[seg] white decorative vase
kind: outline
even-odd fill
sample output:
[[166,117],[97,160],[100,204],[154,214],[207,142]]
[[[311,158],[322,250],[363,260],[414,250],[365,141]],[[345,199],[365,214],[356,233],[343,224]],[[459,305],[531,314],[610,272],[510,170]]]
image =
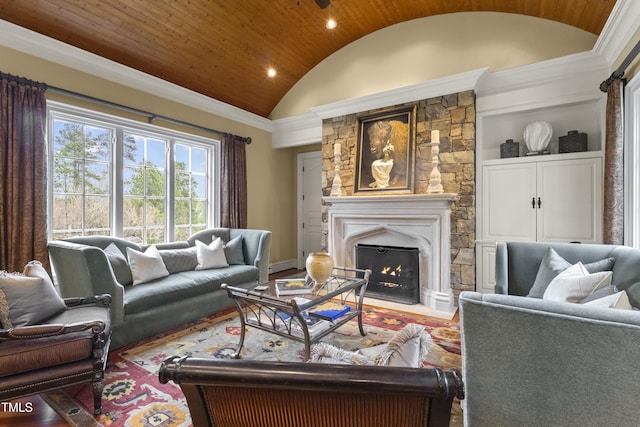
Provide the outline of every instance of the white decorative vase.
[[306,260],[306,270],[308,275],[313,279],[315,283],[321,285],[327,281],[331,275],[334,267],[334,261],[330,254],[323,252],[315,252],[309,254]]
[[541,121],[529,123],[526,128],[523,136],[526,144],[530,152],[541,152],[546,149],[551,139],[552,133],[552,128],[550,122]]

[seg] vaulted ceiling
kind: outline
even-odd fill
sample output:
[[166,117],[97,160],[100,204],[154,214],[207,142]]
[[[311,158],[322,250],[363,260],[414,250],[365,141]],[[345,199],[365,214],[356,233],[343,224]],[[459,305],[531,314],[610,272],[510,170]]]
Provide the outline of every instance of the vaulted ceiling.
[[[0,18],[26,28],[261,116],[267,117],[287,91],[310,70],[325,58],[350,43],[370,33],[401,22],[440,14],[471,11],[486,11],[512,13],[553,20],[599,35],[615,4],[614,0],[331,0],[330,5],[322,10],[314,0],[42,0],[36,1],[0,0]],[[336,19],[338,26],[331,31],[324,26],[329,18]],[[267,77],[268,67],[272,67],[278,72],[274,78]]]

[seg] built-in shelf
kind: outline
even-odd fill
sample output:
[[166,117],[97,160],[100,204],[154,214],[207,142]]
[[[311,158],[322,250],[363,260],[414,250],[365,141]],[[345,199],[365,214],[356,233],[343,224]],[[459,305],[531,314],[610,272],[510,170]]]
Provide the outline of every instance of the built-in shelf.
[[601,96],[587,101],[550,106],[531,110],[520,110],[505,112],[489,112],[479,115],[478,125],[480,134],[481,143],[478,154],[481,161],[488,161],[500,158],[500,145],[509,139],[520,143],[520,156],[525,156],[527,149],[523,136],[525,130],[528,124],[538,121],[545,121],[551,124],[553,132],[549,147],[553,155],[558,153],[559,136],[565,136],[571,129],[588,134],[588,151],[601,151],[603,146],[604,110],[604,102]]
[[499,159],[485,160],[482,164],[483,166],[515,164],[544,161],[558,161],[570,159],[579,159],[597,157],[603,157],[603,151],[586,151],[584,152],[567,153],[557,154],[551,154],[531,156],[525,156]]

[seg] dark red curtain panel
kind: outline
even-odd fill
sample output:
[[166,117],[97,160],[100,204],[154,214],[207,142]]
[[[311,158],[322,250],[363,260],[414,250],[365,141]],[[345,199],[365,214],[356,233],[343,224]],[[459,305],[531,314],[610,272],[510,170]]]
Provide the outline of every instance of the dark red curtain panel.
[[0,270],[12,271],[22,271],[25,264],[32,260],[38,260],[49,270],[47,246],[47,200],[46,145],[45,141],[46,129],[46,85],[0,72]]
[[608,87],[607,95],[606,118],[606,133],[604,166],[603,227],[603,242],[607,244],[623,244],[624,236],[624,185],[623,150],[623,81],[615,78]]
[[246,139],[234,135],[224,134],[222,139],[221,148],[221,227],[238,228],[247,229],[247,182],[246,159]]

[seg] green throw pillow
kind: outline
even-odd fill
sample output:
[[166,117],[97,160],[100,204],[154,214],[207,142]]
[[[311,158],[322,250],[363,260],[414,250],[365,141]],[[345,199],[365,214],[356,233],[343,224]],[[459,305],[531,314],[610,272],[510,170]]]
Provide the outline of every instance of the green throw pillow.
[[133,281],[130,266],[125,256],[117,246],[115,243],[111,243],[103,250],[107,256],[116,279],[121,285],[126,286],[132,284]]
[[38,261],[32,261],[25,266],[23,273],[8,273],[4,271],[0,271],[0,322],[4,328],[8,328],[35,325],[60,313],[66,309],[64,301],[57,293],[53,284],[46,271]]
[[172,274],[178,272],[194,270],[197,264],[196,246],[188,248],[180,249],[171,249],[159,250],[162,259],[168,272]]
[[243,236],[239,235],[232,239],[224,245],[224,251],[227,262],[230,265],[242,265],[246,264],[244,259],[243,246]]

